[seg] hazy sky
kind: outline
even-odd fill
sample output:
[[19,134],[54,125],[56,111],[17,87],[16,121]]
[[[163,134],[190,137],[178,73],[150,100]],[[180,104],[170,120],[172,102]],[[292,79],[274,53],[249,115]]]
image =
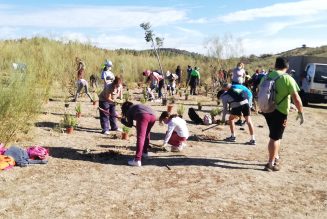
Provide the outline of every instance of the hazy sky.
[[117,1],[105,0],[52,1],[12,0],[0,0],[0,39],[15,39],[25,37],[41,36],[63,41],[72,40],[77,40],[81,42],[87,42],[102,48],[115,49],[119,48],[140,49],[147,49],[151,46],[144,41],[144,31],[138,26],[144,22],[150,22],[155,35],[164,38],[164,47],[181,49],[206,54],[204,43],[208,38],[217,37],[223,38],[227,34],[231,34],[235,38],[241,38],[244,49],[243,55],[255,54],[276,53],[295,48],[305,44],[309,47],[327,45],[327,0],[321,0],[201,0],[163,0],[142,0],[134,1],[121,0]]

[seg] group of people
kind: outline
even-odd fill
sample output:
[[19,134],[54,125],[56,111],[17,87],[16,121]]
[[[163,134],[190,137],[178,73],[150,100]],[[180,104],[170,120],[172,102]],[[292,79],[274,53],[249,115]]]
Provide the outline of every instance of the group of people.
[[[277,57],[274,70],[267,73],[257,71],[250,79],[246,77],[243,63],[238,63],[236,67],[232,72],[231,83],[224,83],[222,90],[218,92],[217,97],[222,100],[223,106],[223,112],[221,121],[224,122],[228,119],[231,135],[224,140],[228,142],[236,142],[235,125],[235,120],[243,116],[248,126],[250,134],[250,139],[247,143],[251,145],[255,145],[254,125],[251,119],[251,109],[254,96],[252,93],[257,94],[265,80],[273,81],[276,90],[275,103],[275,108],[271,111],[262,113],[266,120],[269,128],[269,137],[268,150],[269,158],[264,170],[271,171],[277,171],[280,169],[279,162],[279,155],[280,141],[287,123],[287,118],[290,108],[290,96],[298,111],[298,117],[301,121],[301,125],[304,122],[303,111],[301,100],[298,94],[299,88],[295,81],[290,75],[286,74],[288,67],[288,60],[282,57]],[[109,61],[104,64],[102,78],[104,81],[104,88],[99,97],[100,122],[103,134],[108,134],[109,130],[118,131],[117,120],[120,120],[125,126],[132,127],[134,119],[136,121],[137,141],[137,148],[135,158],[127,163],[131,166],[142,166],[141,160],[149,155],[147,152],[150,142],[150,132],[156,120],[155,112],[148,106],[141,104],[134,104],[128,101],[122,104],[122,115],[118,115],[115,108],[115,101],[121,92],[122,81],[120,77],[115,77],[110,70],[113,63]],[[168,127],[164,141],[163,146],[171,145],[171,151],[181,151],[185,147],[189,132],[185,121],[176,115],[172,115],[168,112],[164,111],[159,118],[160,123],[165,123]],[[147,81],[151,90],[158,88],[158,98],[162,97],[162,90],[165,78],[160,71],[156,71],[144,70],[143,75],[147,77]],[[196,87],[200,81],[200,74],[197,67],[193,69],[188,65],[187,74],[187,82],[191,87],[190,94],[196,94]],[[179,79],[182,73],[179,65],[176,70],[179,75],[174,78],[174,84],[170,87],[173,88],[182,82]],[[245,85],[246,80],[251,81],[252,91]],[[226,118],[228,111],[230,115]]]
[[[167,82],[167,90],[170,96],[176,94],[177,88],[181,86],[182,82],[182,70],[179,64],[174,72],[167,71],[165,75],[162,74],[160,70],[145,70],[142,75],[146,77],[146,83],[148,84],[147,91],[147,99],[150,100],[161,99],[163,96],[163,90],[165,83],[165,79]],[[187,74],[186,79],[186,87],[190,87],[190,95],[197,95],[197,88],[200,84],[200,79],[201,77],[199,72],[200,68],[196,67],[192,68],[189,64],[186,70]],[[158,94],[157,99],[155,95],[156,91]]]
[[[290,96],[292,99],[294,104],[298,111],[297,119],[300,119],[300,124],[304,123],[303,109],[301,100],[298,93],[300,90],[294,79],[289,75],[286,72],[289,66],[287,59],[283,57],[277,57],[275,64],[275,70],[266,73],[262,72],[256,72],[252,79],[257,81],[254,87],[254,93],[258,94],[259,104],[261,99],[264,99],[267,92],[273,86],[274,97],[272,110],[262,112],[269,128],[268,158],[268,162],[264,169],[268,171],[277,171],[280,169],[279,154],[280,142],[283,136],[284,131],[287,124],[287,117],[290,110]],[[246,86],[242,85],[245,81],[245,72],[243,63],[239,63],[233,72],[231,84],[225,84],[222,91],[218,92],[218,98],[221,98],[223,103],[223,112],[222,119],[223,123],[229,106],[230,109],[229,123],[231,134],[231,136],[226,138],[225,141],[234,142],[236,141],[235,130],[235,119],[244,116],[245,119],[248,126],[251,138],[248,144],[255,145],[256,143],[254,135],[253,123],[250,116],[251,114],[251,104],[253,96],[250,90]],[[265,85],[270,86],[268,89]]]

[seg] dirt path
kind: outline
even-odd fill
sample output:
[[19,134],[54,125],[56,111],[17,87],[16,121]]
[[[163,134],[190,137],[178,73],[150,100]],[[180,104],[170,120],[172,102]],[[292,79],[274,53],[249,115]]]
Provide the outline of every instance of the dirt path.
[[[191,135],[188,148],[181,153],[165,152],[154,147],[150,152],[151,158],[143,161],[143,165],[140,169],[125,165],[135,152],[135,136],[126,141],[120,140],[120,133],[114,133],[108,136],[100,134],[100,127],[97,110],[84,97],[82,101],[83,115],[79,121],[79,129],[70,135],[61,133],[55,128],[62,118],[64,111],[64,104],[62,100],[48,102],[35,124],[35,128],[16,145],[25,146],[38,144],[49,147],[51,156],[47,165],[39,165],[22,168],[16,167],[11,170],[0,173],[0,218],[174,218],[327,218],[327,158],[326,129],[327,105],[322,105],[315,108],[305,108],[306,123],[301,127],[295,120],[296,113],[290,113],[287,129],[282,142],[282,168],[280,172],[270,173],[262,171],[267,155],[268,129],[262,116],[253,116],[257,142],[256,146],[244,145],[250,139],[246,126],[244,131],[237,129],[237,143],[228,144],[222,141],[229,133],[228,126],[219,126],[203,133],[200,131],[208,126],[189,124]],[[153,130],[152,143],[161,144],[166,127],[156,124]],[[200,115],[207,113],[213,106],[215,102],[206,102]],[[157,110],[158,116],[165,108],[156,103],[147,103]],[[195,96],[188,101],[178,100],[188,107],[196,104]],[[68,111],[73,114],[75,103],[71,103]],[[184,118],[189,119],[185,111]],[[135,129],[131,134],[135,135]]]

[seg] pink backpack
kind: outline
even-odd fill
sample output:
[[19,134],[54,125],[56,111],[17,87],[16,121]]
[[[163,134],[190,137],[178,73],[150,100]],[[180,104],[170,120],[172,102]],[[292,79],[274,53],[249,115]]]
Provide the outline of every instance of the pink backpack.
[[30,159],[39,160],[37,159],[43,160],[48,158],[49,154],[48,150],[41,146],[32,146],[27,148],[27,152],[29,156]]
[[5,148],[3,143],[0,143],[0,155],[3,155],[7,149]]

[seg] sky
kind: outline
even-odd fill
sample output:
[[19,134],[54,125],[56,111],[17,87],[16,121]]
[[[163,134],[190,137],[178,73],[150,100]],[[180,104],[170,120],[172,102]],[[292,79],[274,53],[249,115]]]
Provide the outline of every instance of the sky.
[[69,1],[59,0],[55,1],[41,0],[0,0],[0,40],[39,37],[45,37],[66,42],[71,40],[94,45],[101,48],[116,49],[120,48],[141,50],[151,48],[150,44],[145,42],[144,30],[140,27],[140,23],[149,22],[155,35],[164,39],[163,47],[180,49],[207,55],[208,51],[206,44],[210,39],[219,39],[222,43],[227,35],[243,47],[237,50],[237,55],[249,55],[274,54],[299,47],[304,44],[309,47],[315,47],[327,45],[327,0],[214,0],[137,0],[87,0]]

